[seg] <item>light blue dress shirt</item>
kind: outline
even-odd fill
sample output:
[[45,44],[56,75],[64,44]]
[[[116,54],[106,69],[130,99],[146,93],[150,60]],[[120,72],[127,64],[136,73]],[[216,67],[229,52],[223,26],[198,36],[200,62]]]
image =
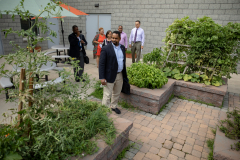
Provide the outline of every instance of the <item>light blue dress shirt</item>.
[[[142,46],[143,46],[145,41],[145,37],[144,30],[143,29],[139,27],[137,31],[136,42],[139,41],[140,41]],[[137,27],[136,29],[136,27],[132,29],[129,39],[129,44],[131,44],[134,40]]]
[[112,43],[117,59],[118,65],[118,71],[116,72],[121,72],[123,69],[124,60],[124,56],[122,51],[120,47],[121,45],[120,43],[119,46],[116,46]]

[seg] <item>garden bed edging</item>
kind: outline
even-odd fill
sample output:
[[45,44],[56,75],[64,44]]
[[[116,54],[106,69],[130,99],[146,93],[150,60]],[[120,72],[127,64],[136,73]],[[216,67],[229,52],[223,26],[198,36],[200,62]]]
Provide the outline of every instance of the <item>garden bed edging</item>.
[[128,95],[121,93],[120,96],[121,99],[126,101],[131,104],[135,107],[146,112],[148,112],[154,114],[158,114],[161,108],[165,105],[172,94],[176,96],[183,96],[189,99],[197,100],[212,104],[217,107],[221,107],[223,102],[224,97],[227,92],[227,79],[224,79],[226,83],[223,85],[218,87],[212,86],[205,86],[202,84],[198,83],[186,82],[182,80],[177,80],[168,78],[168,83],[161,88],[162,89],[157,89],[139,88],[135,86],[131,85],[130,93],[132,94]]
[[92,155],[88,155],[82,158],[76,157],[71,157],[71,160],[78,160],[76,159],[83,160],[114,160],[117,158],[118,154],[122,152],[122,150],[128,146],[129,144],[129,132],[132,127],[133,127],[133,123],[130,121],[111,114],[108,118],[112,118],[114,122],[114,125],[117,131],[117,134],[113,144],[110,146],[106,144],[104,140],[99,139],[98,141],[97,139],[97,145],[99,148],[98,152]]

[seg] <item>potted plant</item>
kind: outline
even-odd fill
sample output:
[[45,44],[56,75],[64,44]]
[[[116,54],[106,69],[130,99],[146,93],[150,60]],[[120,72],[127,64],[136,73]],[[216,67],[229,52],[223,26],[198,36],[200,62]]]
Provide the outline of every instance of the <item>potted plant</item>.
[[[127,50],[126,53],[126,58],[132,58],[132,55],[131,50]],[[135,58],[137,58],[137,55],[135,53]]]
[[[37,51],[35,52],[41,52],[41,46],[38,44],[37,44],[34,49],[35,50]],[[30,47],[30,52],[33,53],[33,49],[31,48]]]

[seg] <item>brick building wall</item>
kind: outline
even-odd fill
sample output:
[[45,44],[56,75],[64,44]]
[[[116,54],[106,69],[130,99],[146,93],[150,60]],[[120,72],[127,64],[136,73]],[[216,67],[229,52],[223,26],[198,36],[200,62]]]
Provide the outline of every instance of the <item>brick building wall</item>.
[[[188,15],[190,19],[195,20],[199,17],[208,16],[212,18],[215,22],[225,26],[229,22],[236,22],[240,23],[240,0],[100,0],[62,0],[67,4],[76,8],[84,12],[89,14],[94,13],[111,13],[111,27],[113,31],[118,29],[118,25],[123,25],[123,30],[129,37],[131,30],[134,26],[134,22],[137,20],[141,20],[141,26],[145,32],[145,43],[143,53],[147,53],[151,52],[154,48],[158,48],[164,44],[162,41],[166,34],[165,31],[168,26],[177,18],[182,18]],[[79,26],[79,29],[83,30],[83,34],[86,34],[86,20],[85,16],[81,16],[78,18],[64,18],[65,42],[69,43],[68,42],[67,37],[71,32],[71,26],[75,24]],[[99,3],[99,7],[95,9],[94,4]],[[62,43],[62,36],[60,39],[60,43]]]
[[[158,48],[165,44],[161,41],[165,36],[165,29],[177,18],[182,18],[188,15],[192,20],[196,20],[198,17],[209,16],[217,23],[225,25],[229,22],[236,22],[240,23],[240,0],[100,0],[61,0],[69,5],[89,14],[104,13],[111,13],[111,26],[112,30],[117,30],[118,25],[123,25],[124,32],[129,36],[132,28],[134,27],[134,23],[137,19],[141,21],[141,26],[145,31],[145,43],[143,53],[151,52],[154,48]],[[78,18],[64,18],[63,26],[64,28],[65,43],[68,44],[68,35],[72,32],[71,28],[73,24],[78,25],[80,30],[86,35],[86,16],[81,16]],[[0,29],[11,27],[15,29],[20,29],[20,22],[19,18],[16,18],[15,22],[12,22],[10,17],[6,17],[0,20]],[[13,39],[21,45],[25,45],[21,38],[14,36],[5,39],[3,33],[1,33],[5,54],[9,53],[12,48],[9,44],[9,41]],[[47,41],[40,45],[45,49],[47,48]],[[94,5],[99,2],[99,7],[95,9]],[[62,36],[60,33],[60,44],[62,44]]]
[[[14,53],[13,48],[13,46],[8,42],[13,41],[17,44],[22,47],[26,47],[27,46],[27,42],[24,42],[22,37],[17,36],[19,35],[13,34],[9,34],[6,39],[5,37],[5,33],[1,30],[12,28],[14,30],[21,30],[20,16],[15,16],[15,20],[13,21],[10,15],[2,15],[2,18],[0,18],[0,24],[1,36],[4,53],[5,54]],[[42,50],[44,50],[48,48],[47,43],[47,41],[39,43],[39,44],[42,48]],[[42,35],[40,30],[40,36],[45,36],[47,35]]]

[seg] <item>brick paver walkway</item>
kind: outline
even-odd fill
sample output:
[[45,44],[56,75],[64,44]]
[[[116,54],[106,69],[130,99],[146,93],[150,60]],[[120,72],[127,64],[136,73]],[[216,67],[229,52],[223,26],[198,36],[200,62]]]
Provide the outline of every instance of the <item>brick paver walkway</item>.
[[153,160],[166,159],[177,160],[185,159],[190,160],[207,159],[209,151],[206,142],[207,139],[214,139],[214,135],[211,130],[216,127],[217,122],[219,114],[219,108],[210,107],[196,103],[175,98],[169,103],[173,103],[171,108],[163,119],[159,120],[143,115],[139,112],[129,111],[125,109],[121,109],[122,113],[120,116],[133,122],[133,127],[130,131],[130,135],[129,136],[130,140],[135,142],[139,144],[139,151],[135,153],[131,151],[127,152],[125,159],[144,160]]

